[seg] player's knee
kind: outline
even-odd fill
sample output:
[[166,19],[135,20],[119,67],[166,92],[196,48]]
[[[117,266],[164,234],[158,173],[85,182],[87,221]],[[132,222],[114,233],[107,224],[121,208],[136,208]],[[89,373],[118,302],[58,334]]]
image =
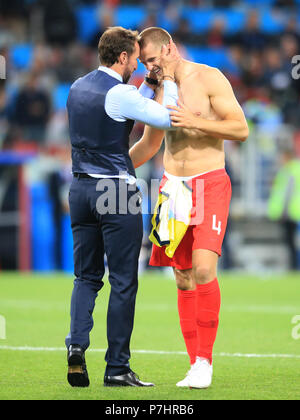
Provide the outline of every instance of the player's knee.
[[188,290],[192,290],[195,288],[194,284],[193,279],[190,273],[182,270],[174,269],[174,273],[175,275],[177,288],[184,291]]
[[208,283],[214,279],[214,270],[212,270],[212,268],[208,266],[197,266],[193,268],[193,275],[196,283],[199,284],[204,284]]

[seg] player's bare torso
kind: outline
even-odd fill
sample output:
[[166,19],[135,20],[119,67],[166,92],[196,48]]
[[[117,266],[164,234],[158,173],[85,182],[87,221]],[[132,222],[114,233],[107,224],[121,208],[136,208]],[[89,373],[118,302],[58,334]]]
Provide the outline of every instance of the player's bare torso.
[[[173,175],[180,176],[190,176],[218,169],[224,168],[225,164],[224,145],[223,139],[218,139],[208,136],[199,130],[195,130],[179,128],[176,131],[167,131],[165,139],[164,168],[167,172]],[[179,93],[179,97],[192,112],[200,114],[201,118],[212,120],[218,120],[219,118],[212,108],[207,87],[205,84],[205,72],[209,71],[207,66],[186,61],[182,74],[178,83]]]

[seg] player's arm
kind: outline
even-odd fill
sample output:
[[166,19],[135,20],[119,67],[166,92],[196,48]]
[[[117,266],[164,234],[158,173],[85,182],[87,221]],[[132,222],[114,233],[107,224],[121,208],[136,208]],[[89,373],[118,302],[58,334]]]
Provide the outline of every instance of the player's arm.
[[137,168],[145,163],[153,157],[159,150],[163,141],[165,133],[163,130],[159,130],[149,126],[145,126],[144,132],[142,138],[131,147],[129,153],[131,159],[133,164],[134,168]]
[[135,120],[159,129],[166,130],[173,129],[171,124],[170,113],[166,106],[171,104],[174,105],[177,103],[178,95],[178,90],[177,85],[172,81],[166,80],[163,82],[164,86],[164,94],[163,105],[162,105],[155,101],[142,96],[134,86],[124,85],[118,85],[112,88],[107,95],[107,99],[110,100],[114,95],[118,104],[118,114],[119,118]]
[[[136,168],[142,165],[152,158],[159,150],[165,135],[165,131],[157,129],[147,125],[145,125],[143,135],[140,140],[135,143],[130,149],[129,154],[133,164],[134,168]],[[155,94],[155,99],[159,104],[163,104],[163,87],[156,89]]]
[[[135,168],[139,167],[149,160],[158,152],[160,148],[165,135],[164,130],[160,130],[149,125],[145,125],[144,133],[141,139],[133,145],[129,152],[132,161]],[[170,96],[166,95],[166,90],[168,91],[172,85],[172,83],[165,89],[164,84],[160,84],[158,88],[155,89],[155,101],[159,104],[164,106],[169,105],[171,100],[173,102],[173,106],[177,104],[178,96],[178,92],[173,91],[173,94]],[[171,56],[179,58],[178,52],[174,43],[171,43],[170,48]],[[165,74],[173,74],[175,67],[170,69],[168,68],[164,68]],[[152,78],[156,77],[156,75],[151,73],[148,75]],[[169,129],[171,127],[171,120]]]
[[249,128],[244,113],[235,96],[232,88],[229,82],[223,74],[215,68],[211,68],[207,73],[205,83],[208,88],[208,93],[212,107],[220,119],[219,121],[208,120],[194,114],[185,106],[182,102],[178,101],[178,107],[168,107],[173,110],[171,114],[172,125],[175,127],[181,127],[193,129],[198,129],[210,136],[230,140],[245,141],[249,134]]
[[125,85],[120,84],[113,87],[108,93],[106,97],[105,106],[106,113],[114,120],[122,122],[128,119],[135,120],[146,124],[145,130],[141,140],[136,143],[130,151],[130,156],[132,160],[134,167],[140,166],[152,157],[159,149],[164,136],[164,130],[174,130],[171,123],[170,116],[170,111],[166,108],[166,104],[177,104],[178,94],[176,83],[165,79],[164,85],[162,101],[165,105],[160,104],[157,100],[150,99],[144,96],[137,90],[135,86]]
[[174,43],[171,43],[169,50],[164,45],[161,57],[162,68],[164,73],[163,80],[163,105],[142,95],[135,86],[120,84],[116,85],[109,90],[106,96],[105,103],[105,109],[107,114],[116,121],[124,121],[127,119],[135,120],[159,129],[164,130],[173,129],[170,117],[170,111],[166,105],[176,105],[178,98],[178,89],[175,80],[174,73],[180,57]]

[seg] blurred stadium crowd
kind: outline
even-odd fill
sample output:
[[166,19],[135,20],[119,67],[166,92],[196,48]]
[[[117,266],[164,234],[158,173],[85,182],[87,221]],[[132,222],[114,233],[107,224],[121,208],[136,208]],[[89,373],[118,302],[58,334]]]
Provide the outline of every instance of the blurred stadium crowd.
[[[70,180],[69,138],[65,106],[70,86],[75,79],[98,67],[97,44],[102,33],[108,26],[119,25],[140,31],[149,26],[161,26],[170,32],[185,58],[217,67],[224,72],[231,82],[237,97],[244,109],[251,128],[250,140],[243,145],[227,142],[227,165],[233,181],[233,193],[232,216],[238,218],[253,218],[266,216],[267,203],[273,178],[279,167],[281,152],[287,149],[300,156],[300,120],[299,116],[300,82],[291,74],[294,66],[292,59],[300,53],[300,0],[247,0],[243,1],[227,0],[155,0],[133,1],[108,0],[104,1],[86,0],[0,0],[0,54],[6,60],[6,80],[0,80],[0,151],[26,151],[36,155],[28,170],[30,182],[43,179],[47,180],[57,218],[67,210],[67,186]],[[163,170],[160,154],[139,171],[139,176],[148,179],[160,177]],[[144,67],[140,65],[130,83],[139,85],[144,76]],[[144,127],[136,123],[132,136],[132,142],[138,139]]]
[[[169,30],[180,47],[183,55],[190,59],[219,67],[231,81],[239,100],[243,104],[254,98],[278,108],[281,121],[299,128],[300,122],[298,115],[300,84],[291,78],[292,58],[298,54],[300,38],[299,28],[300,2],[275,0],[259,1],[251,0],[240,2],[229,0],[201,1],[144,1],[142,6],[140,1],[122,1],[62,0],[55,2],[48,0],[0,0],[0,54],[6,58],[8,81],[2,82],[0,99],[1,119],[0,143],[2,148],[11,148],[19,139],[32,140],[40,144],[68,142],[65,119],[62,115],[69,86],[75,79],[98,66],[97,45],[101,34],[107,26],[118,25],[140,30],[150,26],[161,26]],[[141,65],[132,83],[138,83],[143,70]]]

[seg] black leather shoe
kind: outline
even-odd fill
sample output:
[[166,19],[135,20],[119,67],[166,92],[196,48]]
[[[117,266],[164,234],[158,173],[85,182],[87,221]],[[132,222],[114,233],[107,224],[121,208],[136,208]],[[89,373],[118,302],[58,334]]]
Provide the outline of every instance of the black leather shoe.
[[78,345],[70,345],[68,351],[68,380],[69,384],[73,387],[88,387],[90,383],[89,380],[87,369],[85,361],[85,357],[83,349]]
[[139,377],[132,371],[129,372],[129,373],[117,376],[105,376],[104,379],[104,386],[109,387],[129,386],[136,387],[151,387],[156,386],[152,383],[148,383],[140,381]]

